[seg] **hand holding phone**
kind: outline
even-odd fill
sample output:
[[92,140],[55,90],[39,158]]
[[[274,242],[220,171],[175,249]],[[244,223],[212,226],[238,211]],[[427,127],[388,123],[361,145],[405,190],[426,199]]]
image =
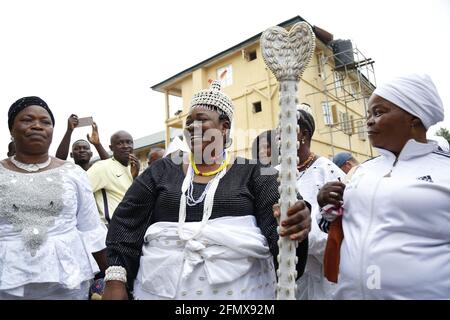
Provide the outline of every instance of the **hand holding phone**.
[[91,126],[93,123],[93,118],[91,117],[85,117],[81,118],[78,118],[78,123],[77,127]]

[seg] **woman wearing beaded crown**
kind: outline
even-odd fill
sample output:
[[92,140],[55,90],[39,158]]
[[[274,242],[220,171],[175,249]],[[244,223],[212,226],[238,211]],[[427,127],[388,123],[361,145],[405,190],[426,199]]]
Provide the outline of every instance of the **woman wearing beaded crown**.
[[[108,267],[105,278],[106,286],[103,299],[128,299],[126,288],[134,285],[134,298],[139,299],[273,299],[275,295],[276,278],[273,258],[278,254],[278,233],[273,208],[279,197],[276,175],[261,175],[259,164],[250,164],[248,160],[241,158],[231,159],[225,148],[229,145],[229,131],[233,117],[233,106],[231,100],[220,91],[220,84],[214,81],[209,90],[203,90],[194,95],[186,122],[185,134],[192,153],[188,163],[178,164],[167,158],[160,159],[137,178],[114,213],[107,236],[108,256]],[[281,235],[300,241],[297,252],[299,258],[298,275],[303,273],[308,244],[307,237],[311,222],[308,209],[303,201],[298,201],[291,207]]]
[[52,112],[44,101],[37,97],[25,97],[15,102],[8,111],[8,125],[16,147],[16,154],[0,162],[0,299],[87,299],[90,282],[99,270],[99,264],[103,270],[106,263],[105,245],[106,229],[101,223],[87,176],[81,168],[73,164],[49,156],[48,151],[53,137],[54,118]]

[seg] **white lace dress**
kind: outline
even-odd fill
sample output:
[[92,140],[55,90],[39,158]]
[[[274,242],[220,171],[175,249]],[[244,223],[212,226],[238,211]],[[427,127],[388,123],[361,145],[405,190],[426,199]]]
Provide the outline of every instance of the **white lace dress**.
[[38,173],[20,173],[7,169],[0,164],[0,299],[87,299],[89,282],[99,270],[98,266],[91,253],[104,250],[107,229],[101,222],[86,173],[79,167],[67,161],[63,166]]

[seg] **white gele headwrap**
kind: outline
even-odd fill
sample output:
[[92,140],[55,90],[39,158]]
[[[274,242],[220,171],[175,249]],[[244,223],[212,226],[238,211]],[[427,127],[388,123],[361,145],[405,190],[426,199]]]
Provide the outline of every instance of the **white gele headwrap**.
[[221,85],[219,80],[212,81],[209,89],[205,89],[200,91],[193,96],[191,100],[190,107],[192,109],[196,107],[214,107],[222,111],[226,115],[232,123],[234,110],[233,104],[231,99],[221,91]]
[[384,84],[377,87],[373,94],[383,98],[391,102],[407,112],[419,118],[427,130],[432,125],[444,119],[444,113],[443,104],[441,99],[433,82],[429,76],[425,74],[411,74],[405,76],[399,77]]

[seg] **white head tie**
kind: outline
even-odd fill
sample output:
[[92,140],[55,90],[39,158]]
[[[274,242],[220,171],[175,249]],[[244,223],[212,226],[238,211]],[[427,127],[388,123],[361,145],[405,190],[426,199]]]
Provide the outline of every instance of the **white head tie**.
[[303,110],[311,114],[312,116],[312,110],[310,105],[305,103],[301,103],[303,104],[297,105],[297,110]]
[[426,129],[444,119],[444,113],[443,104],[441,99],[433,82],[429,76],[425,74],[411,74],[405,76],[399,77],[376,88],[376,90],[372,93],[391,102],[407,112],[419,118],[422,122]]

